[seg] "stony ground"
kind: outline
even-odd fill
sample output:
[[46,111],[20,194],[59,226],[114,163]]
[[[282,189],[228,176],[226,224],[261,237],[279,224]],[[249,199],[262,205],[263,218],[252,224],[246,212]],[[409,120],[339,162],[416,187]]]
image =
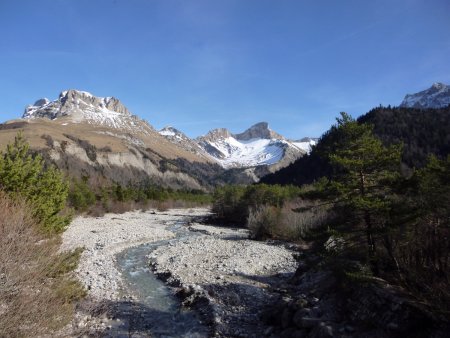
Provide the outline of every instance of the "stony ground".
[[180,292],[185,299],[185,304],[194,306],[198,303],[209,316],[214,329],[214,335],[228,337],[261,337],[270,333],[270,328],[261,321],[262,309],[272,301],[274,287],[286,282],[296,269],[297,264],[292,255],[292,251],[279,244],[253,241],[248,239],[248,234],[246,230],[215,227],[199,224],[191,224],[190,229],[202,235],[190,238],[168,247],[160,247],[148,257],[157,274],[165,277],[169,284],[181,286]]
[[[257,242],[248,239],[247,231],[240,229],[223,228],[193,223],[189,228],[195,235],[158,248],[149,255],[149,262],[160,276],[177,291],[186,306],[194,307],[210,319],[213,335],[224,336],[261,337],[269,328],[260,321],[261,310],[273,297],[272,287],[281,284],[294,273],[296,266],[291,250],[280,244]],[[168,226],[180,221],[208,215],[208,209],[188,209],[184,210],[133,212],[118,215],[108,214],[99,218],[78,217],[73,221],[63,236],[63,250],[85,247],[76,274],[89,291],[88,302],[80,307],[73,325],[77,335],[98,335],[102,333],[107,335],[113,324],[114,315],[108,304],[120,302],[129,304],[124,308],[133,308],[132,290],[127,290],[115,263],[116,254],[129,247],[175,236]],[[136,317],[134,312],[129,319]]]

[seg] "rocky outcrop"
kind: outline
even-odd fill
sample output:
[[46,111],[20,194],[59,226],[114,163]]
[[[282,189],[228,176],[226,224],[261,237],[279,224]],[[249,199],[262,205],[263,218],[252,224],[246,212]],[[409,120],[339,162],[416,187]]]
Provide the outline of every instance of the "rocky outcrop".
[[233,137],[233,134],[225,128],[218,128],[210,131],[204,136],[197,138],[197,141],[201,142],[202,141],[214,141],[221,138],[226,138]]
[[126,130],[130,132],[147,132],[154,129],[148,123],[131,114],[129,110],[117,99],[113,97],[97,97],[87,92],[70,89],[59,94],[59,99],[52,101],[45,99],[40,99],[33,104],[26,107],[22,118],[26,119],[41,118],[46,118],[52,120],[59,118],[65,118],[69,121],[75,123],[84,123],[93,124],[104,127]]
[[420,92],[413,94],[407,94],[399,107],[418,108],[443,108],[450,105],[450,86],[438,82],[433,84],[430,88]]
[[268,123],[266,122],[261,122],[254,125],[242,133],[238,134],[235,134],[234,137],[238,140],[246,141],[248,140],[257,138],[262,139],[275,139],[284,140],[285,138],[281,135],[277,133],[270,129]]

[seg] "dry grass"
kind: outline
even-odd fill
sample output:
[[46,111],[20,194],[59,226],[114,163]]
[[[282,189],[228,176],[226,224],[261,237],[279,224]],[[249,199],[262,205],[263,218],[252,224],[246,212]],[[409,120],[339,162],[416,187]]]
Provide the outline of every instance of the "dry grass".
[[249,215],[247,221],[247,225],[253,237],[257,239],[274,238],[290,240],[296,240],[304,238],[311,230],[325,224],[330,218],[330,212],[328,207],[321,206],[317,205],[312,202],[308,202],[300,200],[291,201],[287,203],[281,208],[265,205],[263,205],[249,211]]
[[14,202],[0,192],[0,249],[0,337],[20,337],[50,334],[68,323],[72,317],[73,311],[73,301],[85,295],[84,291],[78,282],[70,278],[66,272],[76,266],[76,257],[69,253],[62,255],[57,253],[59,246],[59,237],[47,238],[40,234],[24,203]]
[[99,149],[108,149],[108,152],[120,153],[129,151],[129,138],[139,138],[144,144],[143,148],[148,148],[160,156],[170,159],[184,158],[192,162],[211,162],[205,158],[192,153],[172,143],[155,131],[148,130],[149,134],[139,133],[135,135],[117,129],[91,125],[84,123],[73,123],[63,117],[56,120],[40,119],[28,120],[23,123],[23,120],[15,120],[3,125],[0,129],[0,148],[4,148],[8,143],[12,141],[17,134],[18,130],[23,130],[24,135],[31,145],[33,149],[43,149],[48,148],[47,140],[41,135],[50,135],[52,139],[60,144],[63,142],[75,143],[64,135],[66,134],[71,135],[79,139],[84,140]]

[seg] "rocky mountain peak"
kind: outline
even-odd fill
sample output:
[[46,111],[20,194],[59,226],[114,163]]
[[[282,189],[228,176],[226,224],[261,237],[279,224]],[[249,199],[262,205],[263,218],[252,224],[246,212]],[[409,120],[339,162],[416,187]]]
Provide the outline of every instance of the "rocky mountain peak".
[[117,99],[113,97],[97,97],[88,92],[71,89],[60,93],[58,99],[50,102],[47,98],[37,100],[34,104],[26,107],[22,118],[37,118],[37,117],[53,119],[65,116],[72,116],[74,119],[79,120],[90,118],[96,115],[104,115],[109,113],[114,114],[118,114],[130,117],[132,115],[125,106]]
[[437,89],[435,90],[440,90],[444,88],[445,86],[446,88],[446,85],[442,83],[438,82],[434,82],[436,83],[433,83],[432,88]]
[[275,132],[270,129],[268,123],[266,122],[259,122],[248,129],[242,133],[234,135],[237,140],[241,140],[245,141],[247,140],[259,138],[260,139],[284,139],[284,137]]
[[420,108],[442,108],[450,105],[450,86],[439,82],[436,82],[429,88],[423,91],[413,94],[407,94],[399,107]]
[[213,141],[219,139],[223,139],[228,138],[234,136],[225,128],[218,128],[210,131],[204,136],[200,137],[199,139],[207,140],[209,141]]
[[184,133],[183,133],[177,129],[171,126],[166,126],[160,130],[159,133],[162,135],[167,136],[184,135]]
[[58,99],[51,101],[47,99],[41,99],[26,107],[22,118],[26,119],[41,118],[45,118],[53,120],[64,117],[68,122],[77,123],[87,123],[110,128],[126,130],[132,132],[148,132],[152,127],[132,114],[119,100],[113,97],[98,97],[88,92],[71,89],[60,93]]

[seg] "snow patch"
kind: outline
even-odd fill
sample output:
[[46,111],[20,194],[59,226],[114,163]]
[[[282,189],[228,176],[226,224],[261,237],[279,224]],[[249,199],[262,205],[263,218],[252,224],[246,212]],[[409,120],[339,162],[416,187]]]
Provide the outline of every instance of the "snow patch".
[[270,165],[279,162],[283,157],[287,142],[281,140],[271,139],[259,139],[257,138],[243,141],[239,141],[233,137],[229,137],[208,142],[208,144],[217,150],[220,156],[214,158],[225,168],[237,167],[249,167],[261,165]]

